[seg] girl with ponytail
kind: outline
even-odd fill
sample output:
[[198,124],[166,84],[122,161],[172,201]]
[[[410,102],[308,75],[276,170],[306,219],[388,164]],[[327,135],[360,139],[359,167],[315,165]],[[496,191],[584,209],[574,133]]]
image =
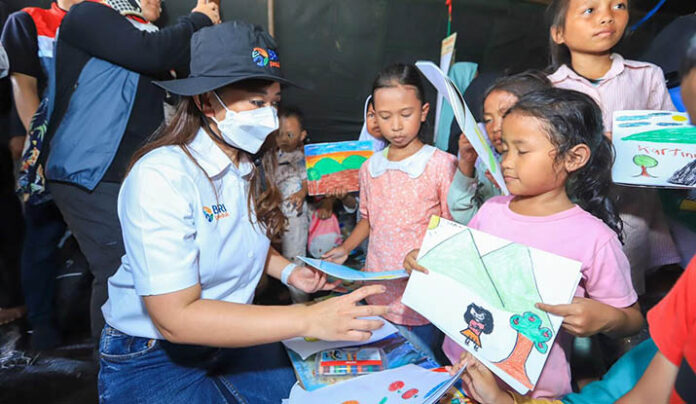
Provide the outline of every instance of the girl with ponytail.
[[[607,192],[611,184],[612,146],[603,134],[602,115],[598,106],[589,96],[575,91],[552,88],[526,94],[509,111],[503,120],[502,135],[502,169],[505,182],[512,195],[495,197],[487,201],[467,226],[504,238],[581,262],[581,280],[572,303],[563,305],[536,304],[540,309],[564,318],[561,334],[555,341],[535,389],[531,393],[533,397],[559,398],[571,392],[571,377],[568,356],[573,336],[588,336],[603,332],[616,338],[631,335],[640,330],[643,320],[632,284],[630,266],[621,248],[622,223]],[[463,349],[447,338],[442,348],[453,363],[458,362]]]

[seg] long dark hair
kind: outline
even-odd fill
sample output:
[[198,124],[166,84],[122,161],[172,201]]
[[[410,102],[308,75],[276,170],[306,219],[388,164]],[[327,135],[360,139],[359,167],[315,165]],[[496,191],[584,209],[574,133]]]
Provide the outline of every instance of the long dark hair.
[[512,94],[518,99],[530,92],[551,88],[552,84],[547,75],[543,72],[538,70],[531,69],[512,75],[499,77],[485,91],[483,101],[494,91],[503,91]]
[[557,161],[563,159],[572,148],[580,144],[586,144],[591,150],[590,158],[583,167],[569,174],[566,184],[566,190],[569,198],[585,210],[604,221],[604,223],[617,233],[619,240],[623,241],[623,224],[616,210],[613,199],[609,195],[611,183],[611,170],[614,160],[613,146],[604,133],[601,109],[591,97],[576,91],[554,88],[533,92],[524,96],[509,110],[508,114],[516,113],[535,118],[541,121],[557,151],[556,157]]
[[[266,140],[257,154],[252,155],[242,150],[238,149],[240,161],[254,162],[250,180],[250,190],[247,202],[249,209],[250,221],[262,223],[268,239],[277,240],[287,228],[287,219],[281,211],[282,195],[276,185],[275,176],[276,165],[275,136],[270,135]],[[176,145],[203,171],[205,172],[190,151],[188,145],[193,141],[202,126],[209,136],[217,137],[209,128],[207,119],[197,107],[192,97],[183,97],[180,101],[173,117],[169,124],[164,124],[154,133],[146,144],[134,153],[129,166],[128,172],[137,161],[151,151],[164,146]],[[247,80],[239,83],[232,84],[231,87],[249,90],[265,89],[271,82],[263,80]]]
[[[384,68],[377,76],[372,85],[372,104],[375,105],[375,91],[382,88],[390,88],[397,87],[398,85],[415,87],[416,91],[416,97],[422,104],[426,104],[423,82],[421,78],[420,73],[416,66],[411,64],[395,63]],[[422,122],[419,130],[418,137],[421,141],[425,142],[424,137],[424,128],[428,122]]]

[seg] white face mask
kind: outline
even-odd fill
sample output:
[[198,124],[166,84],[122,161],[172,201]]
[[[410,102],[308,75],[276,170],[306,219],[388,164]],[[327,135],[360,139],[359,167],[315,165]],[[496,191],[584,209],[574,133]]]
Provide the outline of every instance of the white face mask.
[[221,121],[212,118],[217,125],[223,139],[229,144],[252,154],[256,154],[270,133],[278,129],[279,126],[277,114],[277,110],[271,106],[240,112],[235,112],[228,109],[216,92],[212,92],[226,111],[225,118]]

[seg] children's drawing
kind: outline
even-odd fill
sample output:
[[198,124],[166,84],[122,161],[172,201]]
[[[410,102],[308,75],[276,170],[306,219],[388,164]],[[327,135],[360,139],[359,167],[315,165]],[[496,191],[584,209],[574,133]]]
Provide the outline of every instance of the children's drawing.
[[[616,153],[616,157],[612,172],[614,182],[630,185],[655,187],[688,188],[696,188],[696,164],[692,164],[696,158],[696,127],[690,125],[686,114],[667,111],[615,111],[612,137]],[[636,173],[635,165],[640,168],[640,172]]]
[[384,281],[404,278],[408,277],[408,273],[402,269],[389,271],[375,272],[367,272],[356,270],[352,268],[327,261],[300,256],[296,257],[310,266],[319,270],[335,278],[352,281]]
[[447,220],[432,216],[417,262],[431,272],[427,275],[417,272],[412,274],[402,299],[404,303],[427,318],[451,338],[473,354],[513,388],[522,394],[534,388],[562,321],[560,317],[550,315],[535,307],[536,303],[565,304],[571,301],[580,278],[580,263],[519,244],[510,242]]
[[493,330],[493,326],[494,326],[492,314],[487,310],[471,302],[464,313],[464,320],[468,327],[460,332],[466,339],[466,345],[471,341],[474,345],[474,349],[477,350],[482,346],[481,339],[480,340],[481,334],[490,334]]
[[451,377],[443,368],[429,370],[410,364],[395,369],[391,369],[355,378],[311,392],[306,391],[297,385],[291,391],[289,400],[291,404],[299,403],[344,404],[348,403],[367,404],[435,404],[461,376],[462,370],[456,375]]
[[481,159],[485,164],[505,195],[509,194],[505,184],[499,164],[492,150],[478,126],[473,116],[465,102],[462,95],[454,84],[434,63],[427,61],[417,61],[416,66],[438,91],[449,103],[452,108],[455,119],[466,136]]
[[358,172],[361,166],[373,153],[373,141],[348,141],[346,142],[322,143],[305,145],[304,149],[308,181],[308,189],[309,195],[322,195],[340,186],[350,192],[359,190]]
[[311,355],[321,351],[336,348],[361,345],[367,344],[378,341],[398,332],[394,325],[380,317],[365,317],[365,319],[374,320],[380,320],[385,323],[380,329],[373,331],[371,337],[367,340],[362,342],[340,341],[327,341],[297,337],[281,341],[288,348],[299,354],[303,360]]
[[655,167],[658,165],[658,161],[652,157],[645,155],[637,155],[633,157],[633,163],[641,168],[641,172],[634,177],[642,176],[655,178],[655,176],[650,175],[647,170],[649,168]]

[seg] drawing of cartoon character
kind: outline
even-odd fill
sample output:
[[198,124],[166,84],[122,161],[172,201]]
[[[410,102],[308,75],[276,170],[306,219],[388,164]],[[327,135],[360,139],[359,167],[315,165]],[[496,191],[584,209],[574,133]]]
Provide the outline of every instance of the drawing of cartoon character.
[[493,318],[491,313],[487,310],[473,303],[471,303],[464,314],[464,319],[468,326],[469,327],[459,332],[466,338],[466,345],[470,342],[474,342],[474,349],[477,350],[482,346],[480,338],[481,333],[490,334],[493,330]]

